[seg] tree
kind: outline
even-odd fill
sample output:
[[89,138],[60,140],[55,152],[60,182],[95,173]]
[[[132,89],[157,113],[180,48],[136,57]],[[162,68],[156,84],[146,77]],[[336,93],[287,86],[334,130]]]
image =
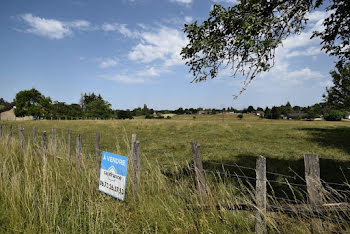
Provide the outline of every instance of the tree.
[[345,110],[349,111],[350,109],[350,63],[348,63],[344,65],[339,65],[337,66],[338,72],[334,70],[330,72],[331,75],[333,79],[334,86],[326,89],[327,93],[327,94],[324,95],[325,100],[330,108],[337,109]]
[[255,110],[253,106],[248,106],[247,112],[249,113],[253,113]]
[[335,109],[331,110],[326,113],[325,114],[324,118],[326,119],[324,120],[331,121],[340,121],[342,119],[343,113],[341,111],[337,110],[333,110]]
[[[90,117],[97,118],[108,118],[112,116],[112,111],[110,107],[112,105],[102,99],[99,98],[95,100],[86,105],[86,115]],[[131,116],[131,112],[129,110],[130,114]]]
[[16,104],[15,115],[23,117],[24,116],[31,115],[35,117],[36,118],[42,116],[42,113],[44,109],[47,111],[44,104],[46,104],[50,105],[51,99],[49,98],[44,97],[39,91],[33,88],[29,90],[23,90],[17,93],[15,98]]
[[[189,40],[187,46],[182,49],[181,54],[194,77],[193,82],[199,82],[211,78],[217,77],[220,68],[227,66],[232,69],[233,76],[240,72],[246,78],[245,83],[239,94],[243,92],[252,80],[260,73],[268,70],[274,65],[275,49],[281,44],[283,39],[290,35],[299,33],[304,29],[307,22],[306,14],[318,8],[326,1],[322,0],[242,0],[237,4],[228,8],[215,4],[209,14],[209,18],[199,25],[196,21],[190,25],[185,24],[184,30]],[[328,2],[327,11],[331,12],[330,16],[323,22],[324,30],[320,32],[314,32],[313,37],[321,38],[322,49],[331,55],[337,56],[340,64],[350,60],[350,48],[349,44],[350,32],[349,28],[350,20],[350,0],[332,0]]]
[[274,119],[280,119],[281,117],[281,111],[279,107],[274,106],[273,108],[272,106],[271,113],[271,118]]

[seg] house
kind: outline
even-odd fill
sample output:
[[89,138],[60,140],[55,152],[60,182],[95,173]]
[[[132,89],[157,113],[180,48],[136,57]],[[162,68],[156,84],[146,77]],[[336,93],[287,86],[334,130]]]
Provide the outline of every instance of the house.
[[208,111],[202,110],[200,110],[196,113],[199,114],[208,114]]
[[300,111],[298,112],[296,112],[287,114],[287,117],[290,119],[305,118],[307,117],[307,113]]
[[9,110],[1,112],[0,115],[0,120],[12,121],[17,120],[32,120],[34,119],[33,116],[17,117],[15,116],[14,112],[15,106],[13,106],[13,108]]
[[346,116],[345,114],[343,118],[346,119],[350,119],[350,114],[346,114]]
[[264,117],[264,114],[266,114],[262,111],[256,111],[256,116],[259,116]]

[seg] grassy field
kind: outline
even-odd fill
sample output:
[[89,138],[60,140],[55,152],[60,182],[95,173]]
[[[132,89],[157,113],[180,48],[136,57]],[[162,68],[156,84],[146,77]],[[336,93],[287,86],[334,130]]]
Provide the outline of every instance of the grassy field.
[[[223,165],[237,165],[254,168],[256,157],[260,155],[267,157],[267,170],[276,174],[269,174],[267,179],[281,181],[278,173],[294,177],[296,173],[302,177],[304,173],[303,154],[316,154],[320,156],[321,178],[329,182],[341,183],[350,178],[350,122],[267,120],[247,115],[240,121],[235,115],[217,115],[199,116],[195,119],[189,116],[175,116],[170,120],[153,120],[83,121],[34,121],[0,122],[3,126],[3,137],[0,143],[0,156],[2,164],[0,171],[0,230],[7,232],[56,232],[60,233],[81,232],[124,232],[128,233],[143,232],[179,232],[249,233],[254,231],[254,213],[243,211],[219,211],[213,208],[202,210],[198,209],[198,200],[191,173],[189,169],[192,163],[191,141],[196,140],[201,144],[201,153],[205,171],[227,171],[255,178],[255,171],[227,167]],[[129,156],[131,134],[135,133],[141,144],[141,176],[142,180],[139,199],[133,197],[128,183],[125,202],[120,202],[97,191],[98,183],[95,167],[94,137],[97,130],[101,135],[101,150]],[[212,193],[207,204],[216,204],[251,203],[254,184],[222,177],[208,173],[207,178]],[[268,213],[268,231],[287,233],[309,233],[315,230],[315,225],[304,217],[291,217],[279,214]],[[43,157],[39,150],[35,151],[31,144],[33,125],[37,128],[38,136],[43,131],[47,131],[50,141],[51,129],[55,127],[59,141],[57,154]],[[74,150],[76,134],[81,134],[83,141],[83,170],[78,174],[67,160],[67,133],[69,128],[73,131],[72,146]],[[268,189],[269,195],[289,199],[293,196],[303,200],[303,193],[294,195],[286,185],[277,184]],[[18,123],[25,128],[26,152],[22,153],[18,146]],[[325,230],[338,231],[350,230],[349,224],[343,225],[332,222],[325,222]],[[6,145],[9,124],[13,124],[13,139],[10,145]],[[302,178],[296,177],[293,183],[305,183]],[[333,219],[344,220],[336,216],[328,219]]]

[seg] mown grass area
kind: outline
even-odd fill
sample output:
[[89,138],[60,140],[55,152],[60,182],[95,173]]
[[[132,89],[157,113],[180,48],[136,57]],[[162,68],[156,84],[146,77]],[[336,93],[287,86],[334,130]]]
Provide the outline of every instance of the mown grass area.
[[[190,168],[192,159],[190,141],[197,140],[201,145],[201,154],[205,170],[235,173],[255,177],[255,171],[227,167],[222,164],[237,165],[254,168],[256,156],[262,155],[267,157],[267,171],[293,176],[295,172],[303,177],[304,169],[302,154],[318,154],[321,158],[321,178],[326,181],[341,183],[350,178],[350,122],[296,121],[266,120],[251,116],[245,116],[241,121],[233,115],[214,115],[212,116],[199,116],[194,120],[192,116],[176,116],[170,120],[78,121],[46,121],[0,122],[3,126],[3,137],[0,141],[0,154],[2,165],[0,169],[0,229],[6,232],[58,232],[62,233],[79,232],[124,232],[128,233],[143,232],[179,232],[208,232],[223,233],[228,232],[245,233],[254,232],[254,212],[240,211],[219,211],[213,207],[203,210],[198,208],[199,203]],[[120,202],[98,191],[98,180],[95,168],[94,136],[96,131],[101,133],[101,150],[128,156],[130,152],[131,133],[137,134],[137,139],[141,144],[141,185],[138,199],[132,196],[129,182],[126,192],[126,202]],[[246,182],[208,174],[207,177],[211,192],[206,204],[217,204],[252,203],[254,199],[254,181]],[[293,233],[308,233],[314,230],[313,222],[303,217],[290,217],[285,215],[268,213],[268,230],[272,232]],[[47,131],[50,143],[51,128],[55,128],[59,143],[56,155],[49,154],[44,158],[40,150],[40,136],[36,152],[31,143],[33,125],[37,128],[38,136],[43,131]],[[82,134],[83,142],[83,168],[78,174],[67,160],[67,134],[69,128],[73,131],[72,145],[74,149],[76,134]],[[270,195],[289,198],[291,190],[286,186],[276,184],[268,191]],[[22,152],[18,145],[18,123],[25,127],[26,153]],[[328,221],[325,228],[332,231],[349,231],[349,226]],[[11,143],[7,145],[8,124],[13,124],[13,137]],[[284,179],[272,174],[267,178],[278,181]],[[293,183],[305,183],[299,176]],[[76,156],[73,149],[72,158]],[[330,217],[334,220],[340,217]]]

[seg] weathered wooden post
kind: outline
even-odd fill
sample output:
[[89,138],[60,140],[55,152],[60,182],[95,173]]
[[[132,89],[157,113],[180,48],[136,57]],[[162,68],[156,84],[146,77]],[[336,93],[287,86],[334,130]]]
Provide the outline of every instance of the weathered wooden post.
[[207,194],[208,191],[206,187],[206,183],[204,173],[202,161],[200,154],[200,144],[196,141],[193,142],[191,142],[193,157],[194,161],[195,179],[198,192],[198,193],[202,200],[203,199],[201,202],[203,202]]
[[140,182],[140,144],[137,140],[136,142],[136,134],[132,134],[131,149],[131,181],[133,194],[136,195],[138,194],[138,190]]
[[9,126],[8,139],[7,144],[8,146],[11,142],[12,134],[12,124],[10,124]]
[[69,128],[68,132],[68,136],[67,149],[67,158],[69,163],[71,164],[71,138],[72,132]]
[[51,145],[52,154],[55,155],[56,155],[57,144],[56,137],[56,132],[55,128],[52,128],[52,137],[51,142],[52,140]]
[[43,131],[42,136],[42,147],[44,157],[46,155],[47,147],[47,136],[46,131]]
[[305,172],[305,176],[309,201],[309,202],[313,208],[314,208],[322,204],[322,187],[320,179],[320,175],[319,158],[317,155],[310,155],[306,154],[304,156]]
[[2,140],[2,125],[0,123],[0,140]]
[[99,132],[96,132],[95,137],[95,142],[96,158],[96,171],[97,177],[99,177],[99,173],[100,163],[101,159],[100,161],[100,145],[99,147],[100,141],[100,136]]
[[24,151],[24,130],[21,125],[18,125],[19,136],[20,146],[22,151]]
[[[319,206],[322,205],[323,201],[323,196],[322,185],[320,180],[320,176],[319,157],[316,155],[309,155],[307,153],[304,157],[305,171],[305,176],[307,188],[308,196],[309,203],[312,209],[317,212]],[[319,218],[316,218],[312,219],[312,227],[311,225],[312,232],[319,233],[324,232],[324,227],[322,222]]]
[[79,133],[76,140],[76,169],[79,173],[80,170],[81,164],[81,146],[82,148],[81,143],[81,136]]
[[266,233],[266,224],[265,220],[266,212],[266,179],[266,158],[262,156],[257,157],[256,166],[256,203],[257,209],[255,217],[256,217],[255,232],[258,233]]

